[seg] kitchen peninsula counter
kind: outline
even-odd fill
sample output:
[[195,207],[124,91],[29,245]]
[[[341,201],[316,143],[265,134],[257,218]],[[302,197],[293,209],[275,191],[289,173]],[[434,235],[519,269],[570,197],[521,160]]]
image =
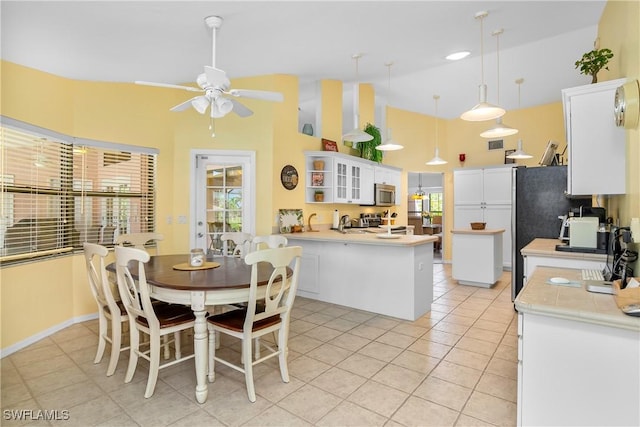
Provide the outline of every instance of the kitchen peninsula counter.
[[[518,425],[609,425],[640,425],[640,364],[640,318],[626,315],[618,308],[613,295],[587,292],[582,282],[580,270],[539,266],[532,273],[527,284],[515,299],[515,307],[518,312]],[[562,277],[571,281],[573,286],[549,284],[550,277]]]
[[374,245],[411,246],[421,245],[437,241],[437,236],[421,235],[391,234],[398,238],[379,238],[377,234],[387,235],[386,230],[380,229],[380,232],[364,231],[372,229],[360,228],[357,229],[348,229],[347,233],[342,233],[335,230],[324,230],[309,232],[286,234],[287,239],[334,242],[354,243]]
[[601,270],[605,267],[607,256],[603,254],[574,252],[556,251],[555,247],[562,242],[558,239],[536,238],[520,250],[523,258],[523,286],[527,285],[530,276],[538,266],[559,267],[574,269],[594,269]]
[[381,238],[370,232],[355,233],[351,232],[341,233],[334,230],[323,230],[316,232],[293,233],[286,235],[290,245],[298,245],[303,247],[302,263],[297,294],[301,296],[408,320],[415,320],[430,310],[433,297],[433,243],[437,240],[437,236],[419,235],[393,235],[398,238]]

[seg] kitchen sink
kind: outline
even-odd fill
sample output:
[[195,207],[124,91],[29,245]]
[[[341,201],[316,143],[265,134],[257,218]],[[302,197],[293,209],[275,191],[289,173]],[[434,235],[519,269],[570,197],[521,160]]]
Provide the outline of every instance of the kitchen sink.
[[366,232],[365,229],[351,229],[347,228],[341,231],[339,230],[335,230],[343,234],[363,234]]

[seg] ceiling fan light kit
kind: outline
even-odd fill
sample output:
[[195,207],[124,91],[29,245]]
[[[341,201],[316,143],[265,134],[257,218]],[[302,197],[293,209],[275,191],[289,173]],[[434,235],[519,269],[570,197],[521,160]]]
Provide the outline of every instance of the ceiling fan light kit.
[[489,13],[485,11],[479,11],[474,17],[480,21],[480,42],[481,83],[479,86],[479,103],[477,104],[471,109],[463,113],[460,117],[462,120],[469,121],[483,121],[496,119],[505,114],[505,110],[498,106],[487,103],[487,87],[484,81],[483,52],[483,20]]
[[[205,24],[212,32],[212,66],[204,66],[204,73],[199,74],[196,79],[197,87],[142,81],[135,81],[136,84],[177,89],[203,93],[169,109],[175,112],[187,110],[192,106],[199,114],[205,114],[208,108],[211,120],[225,116],[232,111],[240,117],[247,117],[253,114],[251,110],[235,99],[231,99],[226,96],[248,98],[279,102],[283,102],[283,95],[278,92],[242,89],[230,89],[231,83],[225,72],[216,67],[216,37],[217,31],[221,26],[223,21],[221,17],[213,15],[204,18]],[[210,130],[214,125],[210,124]]]

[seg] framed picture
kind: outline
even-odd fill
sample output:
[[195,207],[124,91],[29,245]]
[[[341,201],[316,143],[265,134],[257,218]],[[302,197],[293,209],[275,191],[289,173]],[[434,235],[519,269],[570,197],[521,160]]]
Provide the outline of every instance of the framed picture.
[[516,151],[515,149],[511,149],[509,150],[505,150],[505,153],[504,164],[511,164],[515,163],[515,159],[511,159],[507,157]]
[[331,151],[338,152],[337,142],[322,138],[323,150],[326,151]]
[[284,187],[288,190],[292,190],[297,186],[299,178],[296,168],[291,165],[286,165],[281,172],[281,182]]
[[324,182],[324,173],[320,172],[312,172],[311,181],[312,179],[312,186],[323,186]]

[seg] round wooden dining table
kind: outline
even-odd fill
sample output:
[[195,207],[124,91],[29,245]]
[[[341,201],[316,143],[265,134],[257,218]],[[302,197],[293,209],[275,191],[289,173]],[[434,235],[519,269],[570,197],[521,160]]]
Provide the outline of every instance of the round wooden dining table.
[[[249,298],[249,290],[252,266],[246,264],[242,258],[219,256],[206,260],[220,265],[214,268],[195,270],[182,270],[174,269],[175,266],[188,262],[189,254],[152,256],[144,266],[147,282],[150,286],[151,297],[166,302],[190,305],[195,315],[194,336],[194,345],[196,380],[196,400],[200,403],[207,401],[208,385],[206,381],[208,342],[206,317],[208,313],[205,307],[210,306],[247,302]],[[258,285],[266,285],[273,271],[269,263],[258,263]],[[137,262],[132,262],[129,267],[133,279],[139,279]],[[265,298],[266,287],[259,287],[257,298]],[[107,270],[116,273],[115,261],[107,266]],[[293,273],[288,268],[288,276]]]

